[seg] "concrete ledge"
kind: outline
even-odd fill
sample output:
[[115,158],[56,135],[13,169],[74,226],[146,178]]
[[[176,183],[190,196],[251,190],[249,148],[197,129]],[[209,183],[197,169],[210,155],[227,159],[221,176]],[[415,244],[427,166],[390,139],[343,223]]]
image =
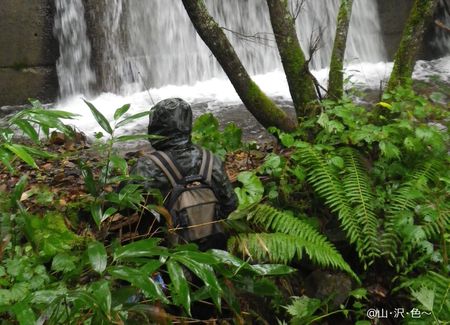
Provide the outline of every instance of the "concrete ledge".
[[52,101],[56,98],[58,91],[58,84],[56,70],[54,67],[37,67],[33,68],[28,68],[20,70],[9,68],[0,68],[0,106],[7,105],[19,105],[27,103],[29,98],[36,98],[44,102]]
[[54,2],[50,0],[0,0],[0,67],[12,67],[18,68],[54,65],[58,55],[58,45],[53,35]]

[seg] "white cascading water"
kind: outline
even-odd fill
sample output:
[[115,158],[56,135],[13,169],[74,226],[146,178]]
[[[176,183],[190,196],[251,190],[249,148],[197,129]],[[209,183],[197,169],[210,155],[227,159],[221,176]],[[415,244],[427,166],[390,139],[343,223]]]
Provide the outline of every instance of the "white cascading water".
[[91,48],[87,35],[86,23],[84,19],[84,8],[81,0],[73,0],[69,1],[61,0],[55,0],[56,12],[55,18],[54,33],[58,39],[59,45],[60,56],[57,62],[57,70],[60,92],[62,98],[75,94],[89,94],[92,86],[95,81],[95,75],[90,66]]
[[[170,97],[180,97],[191,103],[203,103],[206,110],[214,111],[240,102],[239,98],[214,57],[197,34],[190,21],[180,0],[96,0],[96,4],[103,3],[103,7],[95,21],[102,37],[101,60],[102,80],[97,82],[109,92],[89,99],[89,91],[94,84],[95,76],[89,68],[90,52],[81,0],[64,1],[56,0],[58,13],[55,29],[60,41],[61,55],[58,65],[62,98],[55,107],[82,115],[71,123],[90,136],[101,130],[82,99],[85,95],[109,120],[113,119],[114,109],[127,103],[131,104],[130,115],[148,109],[157,101]],[[211,14],[224,29],[244,65],[262,90],[269,96],[291,100],[285,76],[282,69],[270,24],[267,6],[264,0],[205,0]],[[351,76],[351,81],[367,87],[378,88],[381,82],[388,79],[393,63],[386,63],[383,43],[381,37],[376,0],[354,0],[346,53],[346,77]],[[321,84],[326,87],[329,63],[333,41],[339,0],[306,0],[299,16],[296,21],[298,36],[306,53],[311,39],[321,34],[321,44],[311,63],[312,72]],[[438,73],[450,82],[450,58],[444,58],[432,63],[421,61],[416,65],[415,77],[428,78],[430,74]],[[143,119],[129,126],[125,132],[145,132],[147,120]],[[291,10],[295,10],[297,0],[291,0]]]
[[[207,47],[196,33],[180,0],[129,1],[124,7],[121,0],[115,0],[104,8],[107,12],[101,25],[106,30],[104,34],[108,45],[104,52],[115,64],[109,76],[122,82],[121,87],[109,90],[121,91],[129,84],[143,83],[153,87],[158,87],[169,84],[182,85],[223,76],[223,72]],[[207,0],[206,3],[212,15],[225,30],[244,65],[252,76],[282,68],[280,62],[270,24],[266,1],[256,0],[252,1],[232,0],[223,1]],[[297,20],[297,30],[305,52],[309,47],[308,41],[320,35],[321,41],[319,50],[313,57],[311,68],[315,70],[328,66],[331,54],[339,0],[311,0],[305,2]],[[385,59],[384,48],[380,33],[376,2],[371,0],[355,0],[349,35],[347,57],[350,62],[379,62]],[[127,44],[126,48],[119,48],[114,26],[120,15],[125,16]],[[291,1],[293,11],[297,1]]]

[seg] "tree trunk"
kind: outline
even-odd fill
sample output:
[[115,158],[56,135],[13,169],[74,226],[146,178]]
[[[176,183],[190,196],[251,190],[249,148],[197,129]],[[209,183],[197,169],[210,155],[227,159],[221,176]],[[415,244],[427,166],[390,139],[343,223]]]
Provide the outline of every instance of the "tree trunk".
[[291,131],[296,128],[297,122],[295,118],[291,118],[260,90],[260,89],[251,79],[223,31],[209,14],[203,0],[182,0],[183,4],[197,32],[216,58],[228,77],[242,101],[247,108],[264,127],[275,126],[285,131]]
[[341,0],[337,21],[336,33],[334,43],[330,65],[328,89],[328,96],[333,99],[341,99],[343,95],[343,64],[346,46],[347,37],[351,15],[353,0]]
[[393,90],[399,85],[404,85],[407,80],[411,78],[415,63],[417,54],[421,46],[426,25],[431,18],[438,1],[439,0],[415,0],[402,35],[402,38],[394,60],[394,66],[388,83],[387,90]]
[[307,106],[310,101],[317,99],[313,82],[310,76],[307,64],[305,57],[298,40],[295,25],[295,21],[290,13],[288,9],[289,0],[267,0],[270,15],[271,23],[286,76],[289,88],[298,117],[305,116],[309,113]]

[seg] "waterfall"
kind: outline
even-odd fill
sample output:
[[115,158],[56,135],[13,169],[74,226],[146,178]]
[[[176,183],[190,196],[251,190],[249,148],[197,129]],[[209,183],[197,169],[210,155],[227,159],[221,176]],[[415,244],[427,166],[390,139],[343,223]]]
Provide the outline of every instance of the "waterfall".
[[[97,83],[102,90],[120,93],[132,93],[145,88],[158,87],[169,84],[178,85],[192,84],[198,81],[224,76],[223,71],[209,50],[197,34],[180,0],[100,0],[95,2],[98,6],[94,20],[96,24],[96,42],[94,47],[96,70],[98,78]],[[266,2],[262,0],[205,0],[211,14],[223,28],[248,71],[252,75],[265,73],[282,68],[272,30]],[[94,81],[94,76],[89,68],[90,48],[86,36],[86,28],[81,0],[70,1],[56,0],[58,16],[55,26],[61,47],[61,57],[58,66],[62,94],[86,92]],[[309,44],[315,37],[320,37],[319,50],[312,56],[311,69],[320,69],[328,66],[332,49],[338,8],[340,0],[305,0],[296,22],[298,35],[305,53],[309,53]],[[358,62],[376,62],[384,60],[384,48],[380,33],[376,0],[355,0],[347,44],[347,61],[351,63]],[[290,5],[293,12],[300,0],[291,0]]]
[[[136,0],[129,1],[126,12],[127,46],[116,66],[127,73],[125,78],[123,74],[116,76],[127,82],[144,83],[144,87],[157,87],[168,84],[183,85],[224,75],[222,70],[191,24],[180,0]],[[206,0],[209,11],[226,33],[243,63],[251,75],[259,74],[282,69],[269,19],[267,4],[261,0],[230,0],[224,1]],[[313,55],[311,69],[319,69],[327,66],[330,60],[334,36],[339,0],[307,0],[296,21],[298,34],[304,50],[308,53],[309,41],[318,35],[321,39],[319,51]],[[349,61],[368,62],[377,62],[385,59],[384,47],[380,34],[377,6],[374,0],[355,0],[349,35],[347,57]],[[291,10],[295,10],[297,0],[291,0]],[[109,42],[114,44],[117,40],[112,33]],[[115,10],[114,6],[108,5],[106,10]],[[109,30],[109,22],[102,24]]]
[[69,1],[61,0],[55,0],[56,12],[55,18],[54,33],[58,39],[59,45],[60,56],[56,64],[60,91],[60,96],[63,97],[74,94],[89,94],[91,88],[95,81],[95,75],[90,67],[91,51],[91,47],[86,33],[87,29],[84,17],[84,8],[81,0],[73,0]]

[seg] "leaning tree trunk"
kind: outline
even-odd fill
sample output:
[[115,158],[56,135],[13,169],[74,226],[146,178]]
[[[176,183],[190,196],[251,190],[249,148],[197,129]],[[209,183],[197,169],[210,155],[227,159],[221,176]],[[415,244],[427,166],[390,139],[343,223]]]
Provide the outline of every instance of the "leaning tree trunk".
[[240,60],[223,31],[209,14],[203,0],[182,0],[184,6],[197,32],[202,39],[212,52],[227,75],[236,91],[246,107],[264,127],[275,126],[286,131],[291,131],[296,128],[297,122],[295,118],[291,118],[260,90],[260,89],[252,80],[243,66]]
[[267,0],[270,16],[271,23],[279,52],[295,108],[298,117],[305,116],[308,114],[308,103],[316,99],[316,95],[314,85],[310,75],[305,57],[298,40],[295,25],[295,21],[288,9],[289,0]]
[[336,33],[334,43],[331,59],[329,75],[328,96],[333,99],[341,99],[343,95],[343,64],[350,19],[352,10],[353,0],[341,0],[337,21]]
[[402,36],[400,44],[395,56],[393,70],[390,77],[387,88],[388,91],[394,89],[400,85],[404,85],[407,80],[411,78],[415,63],[416,57],[422,43],[424,33],[426,25],[431,18],[438,2],[438,0],[415,0],[405,27]]

